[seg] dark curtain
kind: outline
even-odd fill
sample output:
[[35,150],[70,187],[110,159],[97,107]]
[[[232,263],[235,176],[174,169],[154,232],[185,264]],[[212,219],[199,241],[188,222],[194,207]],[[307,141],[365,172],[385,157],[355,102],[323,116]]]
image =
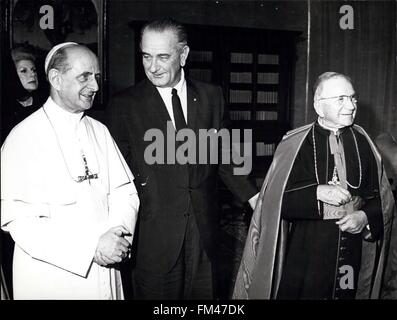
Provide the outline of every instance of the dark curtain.
[[[310,8],[311,24],[310,32],[309,85],[313,84],[318,75],[326,71],[334,71],[346,74],[352,78],[356,92],[359,97],[358,111],[356,123],[363,126],[373,138],[383,132],[388,132],[397,138],[397,81],[396,62],[397,58],[396,43],[396,19],[397,1],[310,1]],[[353,8],[354,16],[354,30],[344,30],[340,28],[340,19],[344,14],[339,13],[340,7],[345,4],[349,5]],[[313,108],[309,108],[309,119],[316,119]],[[313,94],[309,92],[309,102],[311,105]]]

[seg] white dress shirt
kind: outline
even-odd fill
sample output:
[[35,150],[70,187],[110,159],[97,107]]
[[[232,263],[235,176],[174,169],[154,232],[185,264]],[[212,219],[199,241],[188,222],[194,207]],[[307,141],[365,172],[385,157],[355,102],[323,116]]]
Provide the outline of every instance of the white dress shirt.
[[180,99],[181,103],[182,109],[186,123],[188,123],[187,114],[187,89],[185,77],[183,67],[181,70],[181,78],[179,82],[174,87],[170,87],[164,88],[156,87],[160,94],[164,102],[170,117],[175,128],[175,123],[172,105],[172,89],[175,88]]

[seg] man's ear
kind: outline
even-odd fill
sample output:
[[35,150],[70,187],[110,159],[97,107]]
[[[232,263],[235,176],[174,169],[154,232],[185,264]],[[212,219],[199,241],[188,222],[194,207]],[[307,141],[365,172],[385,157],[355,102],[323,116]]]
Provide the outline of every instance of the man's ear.
[[55,69],[51,69],[48,74],[48,80],[53,88],[60,91],[62,79],[61,78],[61,74],[59,70]]
[[186,44],[182,49],[181,51],[180,58],[180,63],[181,67],[184,67],[186,63],[186,62],[190,49]]
[[317,114],[320,118],[323,118],[324,116],[323,107],[324,109],[323,103],[322,103],[319,101],[314,101],[314,108]]

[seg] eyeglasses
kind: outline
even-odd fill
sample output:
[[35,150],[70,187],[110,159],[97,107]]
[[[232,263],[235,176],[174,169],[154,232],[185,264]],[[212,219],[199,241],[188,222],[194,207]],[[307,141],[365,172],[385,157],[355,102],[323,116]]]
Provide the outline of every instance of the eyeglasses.
[[349,100],[355,105],[356,105],[358,101],[358,98],[355,94],[350,96],[346,95],[335,96],[333,97],[329,97],[317,99],[317,101],[324,100],[333,99],[337,99],[337,103],[338,101],[339,105],[343,105],[347,100]]

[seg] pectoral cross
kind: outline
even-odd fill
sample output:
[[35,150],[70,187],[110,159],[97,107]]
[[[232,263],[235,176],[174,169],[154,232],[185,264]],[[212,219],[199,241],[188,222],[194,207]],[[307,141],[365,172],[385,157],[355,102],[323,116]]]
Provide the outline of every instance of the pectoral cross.
[[330,133],[329,138],[330,149],[331,153],[334,157],[334,164],[335,162],[332,179],[327,183],[330,185],[339,185],[347,189],[346,182],[346,177],[345,162],[344,151],[342,143],[339,139],[339,134]]
[[328,181],[328,185],[341,185],[340,181],[339,180],[336,166],[334,166],[333,175],[331,181]]
[[85,156],[86,155],[82,154],[83,162],[84,162],[85,172],[85,176],[78,176],[78,181],[76,182],[81,182],[87,180],[88,180],[89,184],[91,184],[91,179],[96,179],[98,178],[98,174],[92,174],[88,167],[87,161]]

